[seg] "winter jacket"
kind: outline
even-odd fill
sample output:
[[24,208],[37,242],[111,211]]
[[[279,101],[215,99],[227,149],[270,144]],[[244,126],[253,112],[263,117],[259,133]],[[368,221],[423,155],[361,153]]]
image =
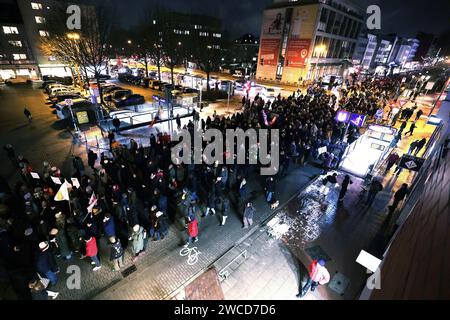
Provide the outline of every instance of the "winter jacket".
[[91,237],[86,243],[86,253],[85,255],[89,257],[93,257],[97,255],[98,251],[96,240],[94,237]]
[[111,217],[108,221],[104,222],[104,226],[105,236],[108,238],[116,235],[116,232],[115,225],[113,217]]
[[36,258],[36,269],[42,276],[46,274],[46,273],[50,271],[54,272],[58,271],[58,267],[55,259],[53,254],[52,254],[50,250],[45,250],[47,251],[39,251]]
[[193,219],[195,220],[190,221],[188,225],[188,233],[190,237],[197,237],[198,235],[198,224],[197,219]]
[[119,239],[116,239],[116,242],[110,244],[111,248],[110,255],[110,260],[113,260],[121,257],[124,255],[124,251],[122,247],[121,243]]
[[249,206],[247,206],[244,211],[244,217],[248,219],[253,219],[254,214],[256,210],[255,209],[253,206],[247,207]]
[[59,230],[56,236],[57,245],[58,245],[60,252],[60,254],[64,257],[65,257],[71,254],[71,252],[68,241],[66,233],[64,229],[59,229]]
[[309,269],[309,277],[310,277],[312,281],[317,282],[321,285],[328,283],[330,279],[330,275],[328,271],[325,267],[320,265],[317,260],[315,260],[310,264]]
[[145,236],[144,234],[144,230],[140,225],[138,232],[134,232],[134,230],[131,237],[132,239],[132,248],[133,252],[135,255],[142,251],[144,248],[144,240]]

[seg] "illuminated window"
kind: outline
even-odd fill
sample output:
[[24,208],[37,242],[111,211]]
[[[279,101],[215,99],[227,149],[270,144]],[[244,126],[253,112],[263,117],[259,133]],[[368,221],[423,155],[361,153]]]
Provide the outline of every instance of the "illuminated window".
[[32,2],[31,5],[32,9],[33,9],[37,10],[42,9],[42,4],[40,3],[36,3]]
[[202,27],[201,25],[194,25],[194,28],[199,30],[203,28]]
[[200,32],[199,35],[202,36],[206,37],[210,35],[209,34],[208,32]]
[[36,23],[41,24],[41,23],[45,23],[45,21],[46,21],[44,17],[39,16],[35,16]]
[[221,34],[219,33],[213,33],[213,37],[220,38],[221,38]]
[[27,58],[26,54],[13,54],[13,59],[16,60],[23,60],[27,59]]
[[39,33],[41,37],[45,37],[49,36],[49,32],[48,31],[40,30]]
[[3,26],[3,30],[4,34],[19,34],[17,27]]
[[18,47],[22,47],[22,42],[20,41],[8,41],[8,42],[11,46]]

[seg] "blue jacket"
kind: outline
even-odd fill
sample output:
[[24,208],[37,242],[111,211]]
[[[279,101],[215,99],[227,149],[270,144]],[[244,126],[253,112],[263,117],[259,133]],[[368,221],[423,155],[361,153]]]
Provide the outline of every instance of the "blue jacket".
[[112,236],[115,236],[116,234],[115,224],[113,218],[111,217],[108,221],[104,222],[104,228],[105,234],[108,238]]
[[36,269],[41,275],[45,275],[46,273],[50,271],[54,272],[58,271],[58,267],[54,257],[50,250],[51,249],[45,250],[47,251],[37,253],[36,262]]
[[167,197],[165,195],[161,195],[159,198],[158,205],[159,210],[163,212],[163,213],[167,213],[168,205]]

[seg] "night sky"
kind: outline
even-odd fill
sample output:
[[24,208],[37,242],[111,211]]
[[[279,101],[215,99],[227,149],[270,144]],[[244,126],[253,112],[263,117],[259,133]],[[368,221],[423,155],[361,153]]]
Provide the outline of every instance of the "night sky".
[[[272,4],[273,0],[152,0],[110,0],[123,15],[120,20],[124,26],[132,26],[134,22],[138,20],[139,14],[143,11],[143,7],[152,7],[158,4],[162,4],[168,8],[179,11],[213,15],[222,19],[224,28],[231,37],[238,37],[245,33],[251,33],[259,36],[263,9]],[[412,37],[416,35],[418,31],[433,33],[438,35],[450,29],[448,14],[450,10],[450,0],[357,0],[364,9],[371,4],[376,4],[380,6],[382,15],[382,33],[396,33],[401,36]],[[105,0],[94,0],[103,2]]]

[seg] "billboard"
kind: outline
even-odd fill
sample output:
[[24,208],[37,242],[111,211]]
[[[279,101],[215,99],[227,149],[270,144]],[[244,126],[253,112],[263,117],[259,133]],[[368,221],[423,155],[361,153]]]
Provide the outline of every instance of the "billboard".
[[284,66],[294,68],[301,68],[305,66],[307,62],[311,40],[312,39],[299,39],[291,38],[288,43],[286,55],[286,62]]
[[274,39],[262,39],[260,42],[261,51],[260,54],[260,63],[264,65],[274,65],[276,66],[278,62],[280,46],[280,40]]
[[280,39],[283,32],[284,27],[286,10],[284,9],[274,9],[272,10],[268,10],[264,11],[263,19],[262,24],[262,32],[261,37],[262,39],[269,38],[273,38]]
[[281,44],[281,38],[285,22],[285,9],[275,9],[264,11],[262,26],[260,45],[260,65],[269,65],[276,66],[278,62]]

